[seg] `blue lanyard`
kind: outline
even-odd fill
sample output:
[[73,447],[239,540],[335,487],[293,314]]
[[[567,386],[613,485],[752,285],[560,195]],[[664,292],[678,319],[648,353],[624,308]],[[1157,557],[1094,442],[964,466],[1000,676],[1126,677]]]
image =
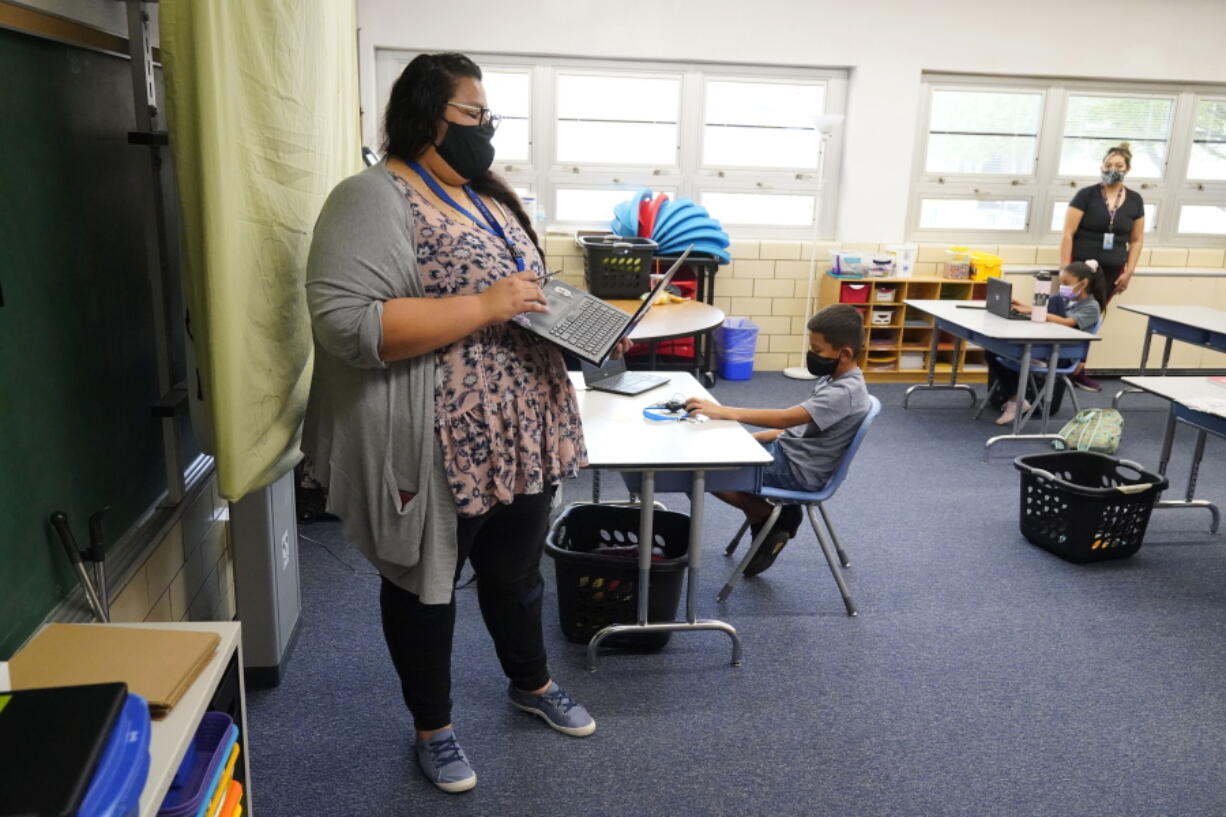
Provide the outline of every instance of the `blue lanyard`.
[[464,215],[479,227],[499,238],[506,244],[514,261],[517,271],[525,271],[525,264],[523,254],[508,236],[485,204],[469,185],[462,186],[471,201],[481,213],[484,221],[452,199],[430,174],[416,162],[409,162],[408,166],[416,172],[436,196],[446,204]]

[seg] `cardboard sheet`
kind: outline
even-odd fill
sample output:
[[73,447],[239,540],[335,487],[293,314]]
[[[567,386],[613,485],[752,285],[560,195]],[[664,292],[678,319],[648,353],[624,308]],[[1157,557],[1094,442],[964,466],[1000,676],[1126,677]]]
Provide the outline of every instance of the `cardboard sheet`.
[[13,689],[90,684],[120,681],[127,684],[131,692],[142,696],[148,701],[152,718],[162,718],[177,703],[212,658],[221,639],[216,633],[92,625],[52,623],[43,628],[9,663]]

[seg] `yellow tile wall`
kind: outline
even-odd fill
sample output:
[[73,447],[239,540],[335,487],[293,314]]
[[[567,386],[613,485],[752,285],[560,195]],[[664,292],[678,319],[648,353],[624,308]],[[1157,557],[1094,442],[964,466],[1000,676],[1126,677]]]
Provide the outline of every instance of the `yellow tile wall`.
[[120,588],[112,589],[111,616],[115,622],[201,620],[232,620],[235,615],[233,569],[228,504],[218,496],[215,474],[185,512],[180,520],[152,550],[145,560]]
[[[819,277],[829,268],[830,250],[842,249],[868,253],[886,251],[886,245],[867,243],[848,243],[734,238],[729,248],[733,263],[721,267],[716,277],[714,305],[731,316],[749,317],[760,327],[754,370],[773,371],[804,364],[800,350],[808,316],[823,304],[806,303],[811,262],[816,254],[816,272]],[[1138,263],[1144,266],[1226,267],[1226,249],[1144,248]],[[551,233],[546,239],[547,262],[551,268],[563,268],[563,281],[583,286],[583,257],[572,236]],[[972,249],[999,254],[1005,264],[1058,264],[1058,247],[1033,245],[974,245]],[[916,276],[941,275],[947,258],[947,244],[921,244],[915,270]],[[815,280],[814,299],[818,288]]]

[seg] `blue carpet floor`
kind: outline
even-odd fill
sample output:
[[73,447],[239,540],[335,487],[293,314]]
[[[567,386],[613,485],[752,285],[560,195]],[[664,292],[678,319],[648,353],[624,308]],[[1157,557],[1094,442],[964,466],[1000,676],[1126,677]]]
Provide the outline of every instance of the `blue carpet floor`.
[[[964,394],[922,393],[902,410],[903,385],[872,385],[885,405],[844,485],[828,507],[853,563],[846,575],[861,615],[848,618],[811,532],[804,529],[763,577],[743,581],[724,606],[714,600],[732,564],[721,552],[741,518],[713,497],[708,501],[699,615],[724,618],[739,629],[745,644],[745,666],[729,667],[729,639],[718,633],[679,634],[661,653],[608,655],[593,675],[585,671],[583,647],[564,641],[558,628],[552,561],[546,559],[546,634],[554,677],[591,710],[600,728],[590,739],[570,739],[511,707],[471,588],[461,589],[453,666],[457,732],[479,775],[478,788],[460,796],[444,795],[422,780],[411,759],[411,726],[380,634],[375,573],[343,541],[335,522],[301,527],[303,610],[300,639],[280,687],[248,694],[254,803],[260,817],[327,815],[754,815],[1195,816],[1226,815],[1226,536],[1209,534],[1206,511],[1156,510],[1143,549],[1131,559],[1089,566],[1070,565],[1028,544],[1018,532],[1019,477],[1011,457],[1040,450],[1034,442],[1002,445],[985,464],[981,443],[998,430],[989,416],[971,422]],[[1156,467],[1166,404],[1140,395],[1124,401],[1125,433],[1120,455]],[[808,386],[775,374],[759,374],[747,383],[720,382],[712,391],[733,406],[784,406],[801,401]],[[1197,494],[1226,505],[1226,442],[1210,437]],[[1184,429],[1177,438],[1168,496],[1182,495],[1193,436]],[[567,502],[590,497],[590,477],[565,485]],[[1117,384],[1108,380],[1104,394],[1083,396],[1086,405],[1106,405]],[[604,497],[625,494],[619,479],[605,479]],[[687,510],[685,495],[661,495],[671,509]]]

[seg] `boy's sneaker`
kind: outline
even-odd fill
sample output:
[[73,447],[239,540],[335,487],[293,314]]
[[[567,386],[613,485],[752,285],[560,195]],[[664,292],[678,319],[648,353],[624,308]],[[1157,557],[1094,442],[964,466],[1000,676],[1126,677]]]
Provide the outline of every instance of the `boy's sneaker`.
[[441,731],[424,740],[418,738],[415,744],[415,752],[419,767],[428,780],[441,790],[450,793],[458,793],[472,789],[476,784],[476,774],[456,739],[454,731],[449,728]]
[[804,517],[804,511],[802,505],[788,504],[782,507],[780,515],[776,521],[776,527],[782,528],[788,533],[789,539],[794,538]]
[[743,574],[747,577],[757,576],[771,567],[778,555],[789,540],[795,536],[803,519],[803,510],[801,505],[787,504],[782,507],[773,527],[747,566]]
[[540,694],[518,690],[514,685],[509,685],[508,692],[511,703],[520,710],[539,716],[554,729],[572,736],[581,737],[592,734],[596,728],[595,722],[585,708],[558,687],[557,683],[551,681],[545,692]]
[[1071,380],[1076,387],[1089,392],[1102,392],[1102,386],[1083,371],[1070,377]]

